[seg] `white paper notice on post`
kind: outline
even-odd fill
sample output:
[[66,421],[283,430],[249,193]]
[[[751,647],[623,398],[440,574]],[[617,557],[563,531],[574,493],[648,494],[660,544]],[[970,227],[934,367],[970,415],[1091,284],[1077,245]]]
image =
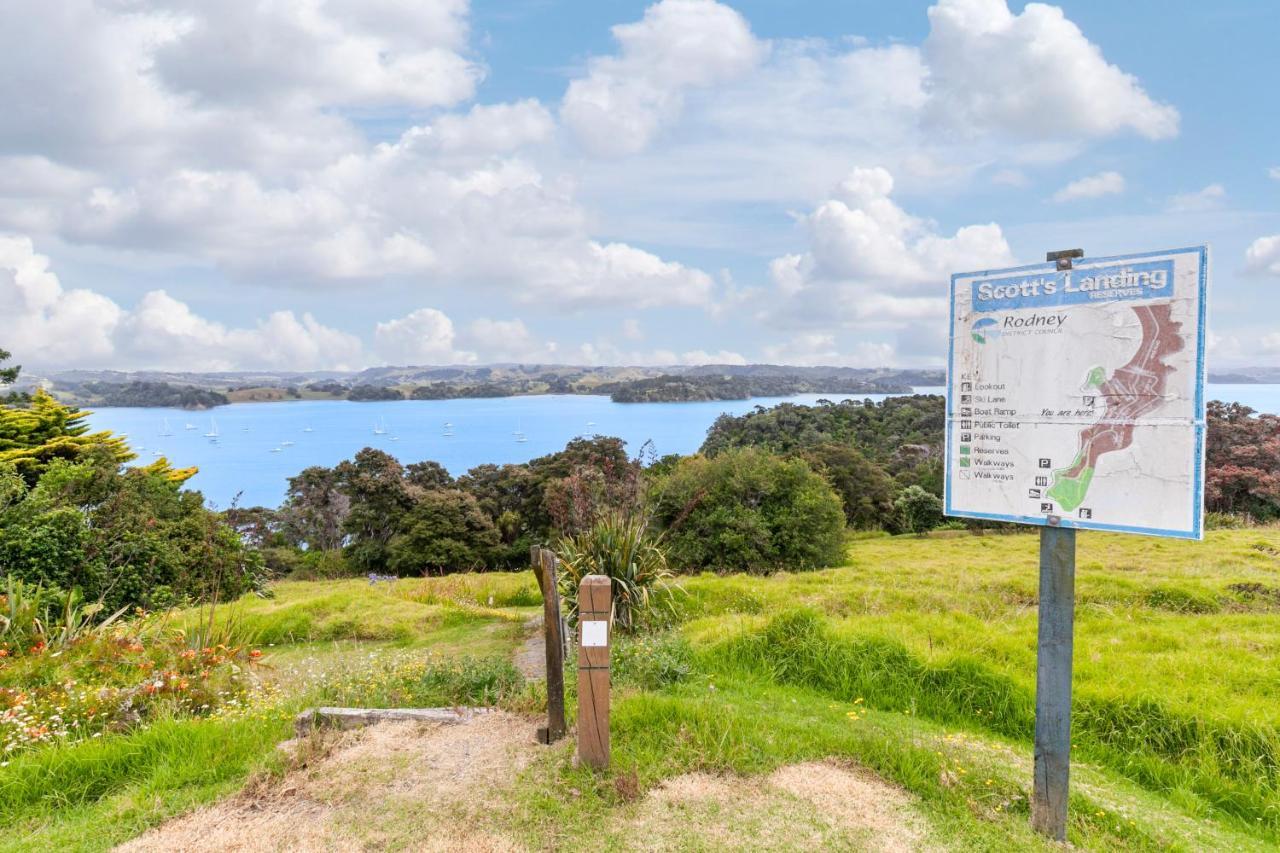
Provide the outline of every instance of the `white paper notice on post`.
[[1204,373],[1209,249],[1198,247],[1074,261],[1071,269],[1059,270],[1054,263],[952,276],[945,461],[945,513],[953,516],[1197,539],[1202,538],[1205,421]]
[[585,647],[603,647],[608,645],[608,622],[601,620],[584,620],[582,624],[581,645]]

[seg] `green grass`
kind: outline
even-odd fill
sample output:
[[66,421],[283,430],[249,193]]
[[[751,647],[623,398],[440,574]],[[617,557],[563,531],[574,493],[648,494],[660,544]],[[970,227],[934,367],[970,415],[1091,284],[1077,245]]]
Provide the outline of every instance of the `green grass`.
[[[18,755],[0,769],[0,850],[105,850],[171,817],[235,791],[254,773],[280,770],[275,745],[292,736],[291,720],[302,708],[326,703],[377,707],[475,705],[491,704],[515,694],[521,682],[509,659],[532,608],[526,606],[525,577],[494,574],[370,585],[365,581],[279,583],[272,599],[248,598],[219,607],[215,620],[233,624],[237,633],[253,637],[268,652],[259,667],[265,678],[264,692],[246,712],[207,719],[166,719],[128,733],[57,745]],[[194,627],[200,613],[177,614],[173,624]],[[488,607],[489,595],[515,605],[504,609]]]
[[[832,755],[856,760],[917,795],[939,843],[971,849],[1036,848],[1041,843],[1026,829],[1034,707],[1037,552],[1036,536],[862,537],[852,543],[846,568],[793,575],[686,578],[676,634],[618,646],[613,776],[595,779],[560,762],[561,788],[527,796],[513,827],[535,846],[569,841],[595,818],[628,809],[609,782],[634,773],[643,786],[688,770],[755,774],[795,761]],[[1090,849],[1268,849],[1280,841],[1280,594],[1280,531],[1250,529],[1213,532],[1204,544],[1096,534],[1081,535],[1078,565],[1071,840]],[[871,708],[851,723],[849,709]],[[603,846],[625,847],[621,835]],[[568,798],[555,790],[586,791]]]
[[101,850],[132,837],[166,819],[238,789],[253,770],[270,766],[275,744],[291,736],[290,715],[279,713],[209,720],[172,720],[160,722],[139,731],[21,755],[0,773],[0,851],[61,850]]
[[[802,574],[684,578],[669,631],[618,640],[614,658],[613,770],[603,775],[572,767],[570,744],[548,750],[522,774],[513,799],[493,807],[494,827],[535,848],[570,847],[589,835],[606,851],[630,847],[646,789],[682,772],[758,775],[790,763],[831,757],[857,762],[911,792],[926,823],[928,845],[980,850],[1049,849],[1028,827],[1036,636],[1037,538],[1024,535],[925,537],[860,536],[851,540],[846,567]],[[1280,529],[1212,531],[1204,543],[1086,533],[1079,537],[1070,840],[1087,850],[1274,849],[1280,835]],[[528,575],[473,575],[371,586],[363,581],[280,584],[273,600],[245,600],[226,609],[267,646],[277,691],[257,716],[163,723],[146,730],[24,756],[0,773],[0,849],[100,849],[174,814],[233,790],[255,771],[274,769],[272,744],[289,733],[284,715],[322,696],[355,704],[511,703],[519,684],[507,662],[525,621],[537,611],[536,585]],[[702,844],[695,821],[680,831],[691,846]]]

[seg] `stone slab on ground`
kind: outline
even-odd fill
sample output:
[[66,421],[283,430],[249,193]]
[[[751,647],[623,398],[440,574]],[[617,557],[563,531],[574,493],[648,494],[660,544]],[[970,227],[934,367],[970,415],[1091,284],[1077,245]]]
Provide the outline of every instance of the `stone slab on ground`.
[[294,726],[296,735],[301,738],[317,727],[322,727],[346,730],[368,726],[383,722],[412,722],[450,724],[468,722],[478,714],[488,713],[489,709],[468,707],[440,708],[375,709],[332,707],[319,707],[304,711],[295,718]]

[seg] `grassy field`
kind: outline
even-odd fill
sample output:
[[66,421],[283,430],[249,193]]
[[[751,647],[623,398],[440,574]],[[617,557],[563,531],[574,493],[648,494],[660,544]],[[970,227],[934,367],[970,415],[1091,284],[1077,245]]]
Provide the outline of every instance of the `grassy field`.
[[[1037,537],[860,538],[842,568],[796,575],[683,578],[666,629],[620,642],[615,651],[614,769],[604,776],[573,768],[569,745],[543,751],[505,803],[486,811],[495,830],[535,848],[575,845],[591,827],[606,850],[632,847],[646,791],[679,773],[706,772],[756,777],[798,762],[834,757],[861,765],[910,792],[925,818],[927,845],[968,849],[1039,849],[1045,846],[1028,828],[1036,616]],[[1274,849],[1280,835],[1280,532],[1272,528],[1212,532],[1203,544],[1095,534],[1081,535],[1078,563],[1071,842],[1090,849]],[[495,702],[523,710],[536,708],[537,692],[522,689],[508,661],[540,599],[531,575],[474,575],[370,585],[363,581],[280,584],[273,599],[238,601],[218,614],[267,650],[262,698],[248,711],[203,721],[173,720],[130,733],[25,754],[0,771],[0,849],[101,849],[181,811],[234,790],[253,774],[280,772],[273,744],[289,736],[289,718],[301,707],[321,701],[376,705]],[[662,836],[674,845],[699,845],[697,819]],[[760,820],[797,819],[784,812]]]

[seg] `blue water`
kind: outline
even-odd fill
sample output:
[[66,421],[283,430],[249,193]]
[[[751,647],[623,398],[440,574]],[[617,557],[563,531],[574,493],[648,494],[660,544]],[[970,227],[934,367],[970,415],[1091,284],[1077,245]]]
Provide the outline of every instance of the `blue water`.
[[[430,459],[440,463],[456,476],[481,463],[518,463],[559,450],[574,436],[601,434],[623,438],[633,454],[650,439],[657,454],[696,452],[715,418],[722,413],[738,414],[783,402],[810,404],[821,398],[883,400],[887,395],[810,394],[781,398],[685,403],[617,404],[602,396],[556,395],[434,401],[396,401],[384,402],[308,401],[234,404],[199,413],[173,409],[143,408],[102,408],[89,418],[95,428],[126,434],[141,463],[150,462],[158,451],[177,467],[197,466],[201,471],[188,483],[216,507],[280,504],[288,479],[310,465],[334,466],[367,445],[382,449],[406,463]],[[1280,412],[1280,385],[1210,385],[1208,398],[1242,402],[1262,412]],[[215,421],[220,437],[215,443],[204,437]],[[942,388],[919,388],[919,393],[942,393]],[[384,423],[386,432],[378,436],[373,430]],[[445,422],[451,423],[453,436],[446,436]],[[166,419],[172,436],[162,436]],[[528,439],[517,442],[516,430]]]
[[[741,414],[757,405],[770,406],[783,401],[809,405],[820,399],[884,399],[887,395],[808,394],[782,398],[686,403],[618,404],[603,396],[557,395],[430,401],[349,402],[345,401],[302,401],[232,404],[201,413],[163,408],[101,408],[90,417],[93,427],[126,434],[141,463],[152,461],[159,452],[177,467],[197,466],[201,471],[188,483],[216,507],[280,504],[289,477],[312,465],[333,466],[369,445],[386,451],[405,463],[430,459],[440,463],[456,476],[481,463],[518,463],[559,450],[573,437],[600,434],[623,438],[633,455],[650,439],[657,454],[696,452],[715,418],[722,413]],[[216,425],[220,438],[215,442],[203,437]],[[942,388],[920,388],[921,393],[942,393]],[[161,436],[166,420],[172,436]],[[518,442],[517,430],[527,439]]]

